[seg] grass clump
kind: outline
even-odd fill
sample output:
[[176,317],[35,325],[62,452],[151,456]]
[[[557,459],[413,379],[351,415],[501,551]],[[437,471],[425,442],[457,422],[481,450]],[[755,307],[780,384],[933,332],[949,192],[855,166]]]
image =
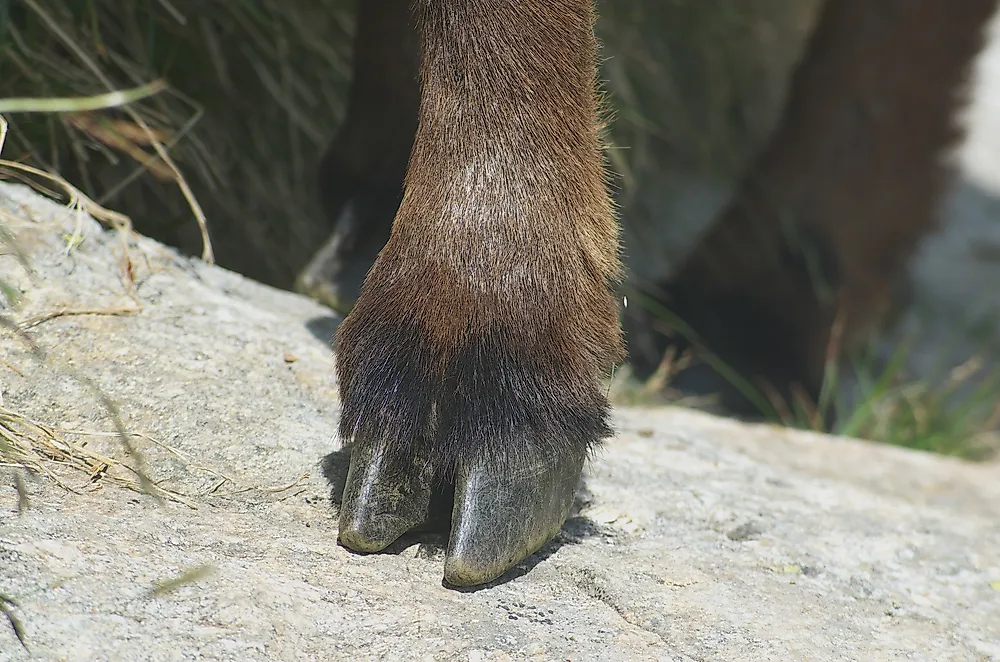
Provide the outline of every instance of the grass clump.
[[[67,443],[56,434],[55,430],[5,407],[0,391],[0,463],[13,470],[18,496],[18,509],[21,513],[27,506],[27,494],[20,471],[26,471],[30,474],[46,473],[58,483],[64,485],[48,467],[51,462],[95,472],[99,466],[102,474],[117,466],[128,466],[110,459],[98,457],[84,447]],[[122,93],[114,92],[108,95],[78,99],[0,98],[0,113],[14,110],[20,112],[70,111],[81,107],[102,108],[123,104],[159,91],[162,86],[147,86]],[[132,227],[128,218],[94,204],[73,186],[59,177],[16,162],[0,158],[0,172],[27,174],[62,186],[69,198],[68,208],[91,210],[96,217],[117,228],[123,240],[124,257],[127,261],[127,239]],[[60,369],[71,376],[95,396],[108,412],[117,430],[117,435],[135,465],[127,468],[137,477],[134,486],[128,480],[115,477],[111,480],[157,496],[163,493],[148,478],[143,458],[134,447],[116,406],[91,380],[65,366]],[[32,355],[42,363],[51,364],[45,353],[24,331],[39,320],[18,324],[6,314],[0,314],[0,327],[20,338],[28,347]],[[5,212],[0,211],[0,248],[14,256],[30,274],[31,268],[25,255],[5,226],[12,218]],[[19,306],[19,293],[13,286],[0,279],[1,309],[16,310]],[[7,120],[0,114],[0,156],[5,146],[8,129]],[[16,367],[4,361],[8,369],[20,372]]]
[[873,368],[879,364],[869,356],[854,360],[853,369],[860,397],[847,408],[833,430],[839,434],[877,440],[894,445],[975,460],[991,459],[1000,452],[1000,365],[987,347],[955,366],[938,368],[922,378],[912,378],[903,367],[913,344],[904,341],[880,371]]
[[[803,394],[789,402],[750,383],[718,357],[704,353],[696,360],[690,352],[682,355],[667,353],[655,374],[642,384],[631,378],[629,369],[619,371],[608,388],[614,403],[636,406],[675,404],[713,410],[715,404],[713,396],[688,397],[670,388],[671,378],[698,360],[704,360],[755,404],[763,420],[791,428],[821,431],[976,461],[990,460],[1000,455],[1000,366],[996,359],[996,348],[984,343],[959,364],[943,357],[937,367],[918,376],[907,367],[915,362],[915,344],[913,334],[898,344],[888,358],[881,357],[877,342],[840,360],[830,359],[825,367],[824,382],[817,402]],[[936,347],[942,357],[948,356],[948,348]],[[680,324],[681,332],[694,332]],[[680,323],[674,318],[669,318],[673,326]]]
[[[350,35],[353,29],[353,0],[263,0],[251,3],[228,0],[138,0],[26,0],[7,6],[8,18],[0,35],[0,97],[67,97],[98,94],[164,78],[170,90],[123,109],[40,115],[12,115],[8,157],[63,176],[99,204],[111,206],[140,221],[139,231],[193,254],[201,254],[204,241],[193,219],[193,199],[204,211],[218,263],[266,283],[290,288],[296,272],[323,237],[312,170],[343,112],[350,69]],[[155,147],[158,142],[177,168],[175,173]],[[181,177],[190,185],[190,197],[182,190]]]

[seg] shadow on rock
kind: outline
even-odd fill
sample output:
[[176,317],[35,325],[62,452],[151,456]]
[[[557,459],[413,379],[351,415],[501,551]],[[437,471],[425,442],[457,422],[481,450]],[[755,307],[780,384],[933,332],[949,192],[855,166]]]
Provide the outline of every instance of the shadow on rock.
[[317,317],[310,319],[305,325],[312,335],[326,344],[332,349],[332,343],[334,335],[339,325],[343,321],[343,317],[337,314],[330,315],[332,316]]

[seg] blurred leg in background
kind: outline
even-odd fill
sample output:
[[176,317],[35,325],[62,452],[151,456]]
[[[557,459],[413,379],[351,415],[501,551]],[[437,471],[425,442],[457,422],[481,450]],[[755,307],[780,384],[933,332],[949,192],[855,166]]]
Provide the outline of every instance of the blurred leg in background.
[[388,238],[392,221],[402,198],[403,182],[417,122],[419,99],[419,41],[407,0],[358,1],[353,72],[346,118],[323,158],[319,170],[319,188],[324,213],[331,223],[331,235],[298,277],[296,289],[345,314],[357,296],[367,270]]
[[[744,416],[761,415],[761,405],[784,407],[796,401],[818,402],[826,361],[865,339],[887,310],[893,290],[923,238],[934,230],[950,174],[944,159],[962,136],[954,118],[965,102],[961,92],[984,41],[984,31],[997,6],[996,0],[923,0],[831,0],[826,3],[802,61],[792,78],[789,98],[779,125],[726,209],[670,279],[651,293],[656,303],[684,324],[667,322],[675,336],[661,336],[656,352],[631,355],[639,377],[652,375],[668,345],[680,350],[691,348],[702,358],[713,356],[749,383],[735,386],[726,371],[701,360],[678,374],[671,386],[692,394],[719,393],[722,410]],[[766,403],[748,396],[748,388],[765,397]]]

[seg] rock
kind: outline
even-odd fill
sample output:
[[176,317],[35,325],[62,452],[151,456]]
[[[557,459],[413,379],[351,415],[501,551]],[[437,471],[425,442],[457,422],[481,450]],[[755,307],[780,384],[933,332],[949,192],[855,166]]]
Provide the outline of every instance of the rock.
[[[0,255],[0,279],[24,293],[19,310],[3,309],[49,357],[40,362],[10,329],[0,331],[0,383],[3,408],[64,431],[52,434],[91,456],[89,472],[48,460],[49,473],[24,482],[31,507],[18,516],[18,494],[7,474],[0,487],[0,593],[17,601],[11,612],[22,623],[29,655],[0,615],[0,660],[137,660],[450,659],[869,660],[1000,660],[1000,464],[980,464],[767,426],[749,426],[678,408],[616,411],[618,434],[587,467],[587,500],[558,538],[496,585],[465,593],[441,587],[442,556],[433,539],[403,541],[394,554],[357,556],[336,545],[336,524],[320,462],[334,449],[338,404],[329,339],[337,320],[316,304],[179,255],[144,237],[132,236],[127,247],[136,293],[125,287],[121,237],[19,185],[2,184],[0,207],[35,269],[31,278],[11,255]],[[92,380],[115,401],[162,499],[138,492],[106,408],[66,370]]]

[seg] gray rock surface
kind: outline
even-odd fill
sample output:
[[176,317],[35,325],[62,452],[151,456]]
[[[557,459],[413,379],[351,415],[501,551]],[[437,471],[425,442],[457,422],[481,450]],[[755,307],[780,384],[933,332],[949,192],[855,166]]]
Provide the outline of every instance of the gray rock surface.
[[[480,660],[505,659],[812,660],[1000,660],[1000,464],[978,465],[851,440],[736,423],[677,408],[617,411],[618,436],[587,466],[588,497],[558,538],[499,584],[469,593],[441,587],[442,558],[432,539],[402,543],[395,554],[355,556],[336,545],[336,523],[320,461],[334,449],[338,403],[328,338],[336,323],[325,308],[183,257],[141,236],[128,241],[135,295],[124,286],[120,237],[18,185],[2,184],[0,210],[31,258],[33,277],[10,255],[0,255],[0,278],[24,293],[19,310],[4,309],[49,356],[47,364],[35,359],[20,336],[0,328],[0,393],[4,407],[64,431],[60,437],[96,455],[127,461],[105,408],[62,369],[68,366],[94,381],[114,400],[164,499],[118,486],[131,475],[113,462],[95,464],[92,475],[49,462],[52,475],[25,481],[32,506],[19,516],[17,491],[0,466],[0,594],[16,599],[30,655],[0,616],[0,660]],[[152,589],[200,568],[190,582],[157,594]],[[46,317],[54,311],[93,313]]]

